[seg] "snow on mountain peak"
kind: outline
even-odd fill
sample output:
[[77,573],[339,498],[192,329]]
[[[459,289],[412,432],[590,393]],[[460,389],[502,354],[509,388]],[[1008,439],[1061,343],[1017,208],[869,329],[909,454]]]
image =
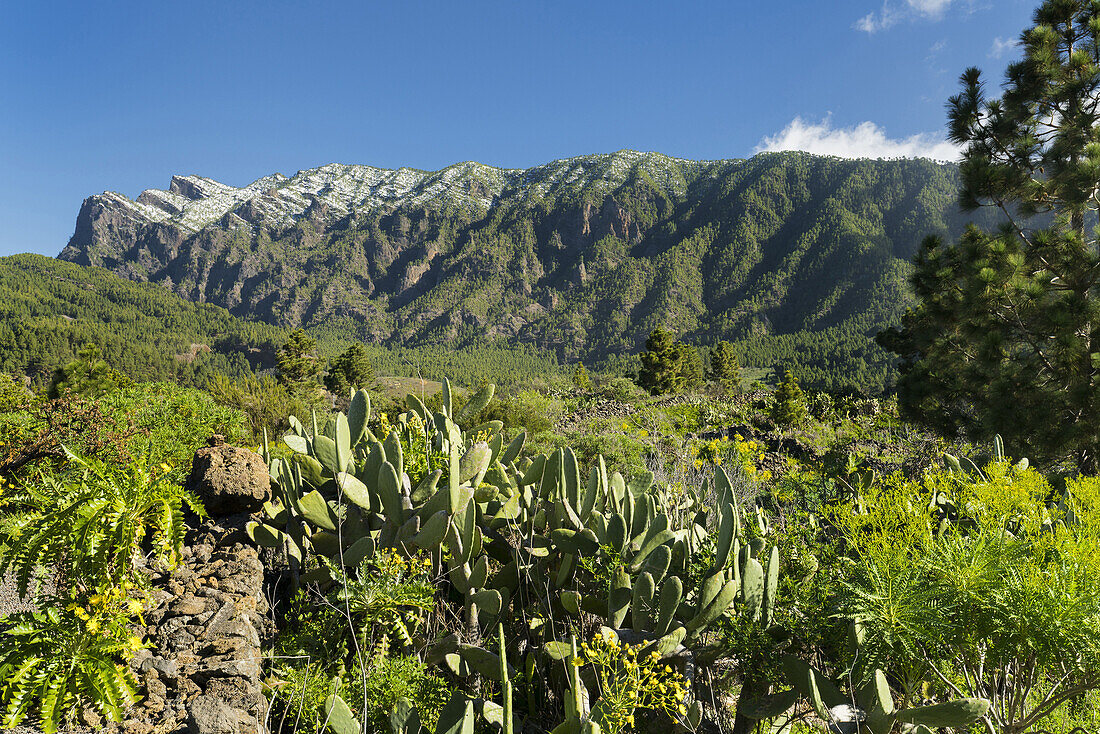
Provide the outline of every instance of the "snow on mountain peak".
[[642,170],[656,182],[672,191],[683,191],[685,170],[702,164],[652,153],[621,151],[610,154],[582,156],[555,161],[529,169],[505,169],[469,161],[455,164],[434,172],[405,168],[393,170],[369,166],[332,163],[298,172],[290,178],[276,172],[238,188],[199,175],[173,176],[167,190],[148,189],[133,201],[111,191],[101,195],[136,219],[173,224],[192,231],[203,229],[233,212],[246,215],[241,220],[291,226],[316,200],[337,214],[368,213],[378,208],[405,204],[422,205],[436,201],[459,207],[485,211],[501,196],[534,194],[545,196],[561,186],[591,187],[606,192],[620,185],[634,168]]

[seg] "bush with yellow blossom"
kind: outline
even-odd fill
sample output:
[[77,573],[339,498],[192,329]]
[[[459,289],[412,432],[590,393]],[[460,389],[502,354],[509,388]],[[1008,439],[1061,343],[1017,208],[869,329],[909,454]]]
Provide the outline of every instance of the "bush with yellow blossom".
[[3,705],[0,729],[16,727],[29,716],[36,702],[42,730],[48,734],[54,732],[84,704],[89,704],[110,720],[121,721],[124,711],[137,700],[137,682],[126,663],[142,645],[141,639],[130,634],[128,612],[123,608],[89,604],[75,602],[67,607],[53,605],[42,612],[24,612],[6,618],[0,639],[0,701]]
[[36,578],[50,568],[63,585],[56,596],[40,596],[34,600],[41,611],[8,616],[0,637],[0,701],[3,711],[0,728],[15,727],[36,709],[45,732],[52,732],[84,706],[90,705],[112,721],[120,721],[126,709],[136,700],[137,684],[125,663],[143,643],[131,630],[144,626],[140,616],[149,602],[148,581],[136,562],[148,552],[172,566],[178,561],[184,535],[183,504],[202,514],[201,503],[179,486],[180,471],[166,463],[153,466],[140,460],[119,466],[69,453],[69,459],[81,475],[70,481],[43,475],[34,482],[27,481],[7,499],[4,546],[0,548],[0,573],[14,572],[21,593],[38,593]]
[[763,447],[757,441],[745,439],[737,433],[732,441],[727,435],[717,439],[692,441],[687,449],[693,466],[697,470],[702,470],[708,467],[725,466],[736,466],[747,476],[761,482],[765,482],[771,479],[771,473],[760,468],[765,458]]
[[330,570],[339,582],[331,597],[338,609],[348,609],[354,622],[355,631],[361,646],[369,646],[373,635],[392,632],[401,644],[412,645],[412,635],[425,616],[435,605],[435,587],[431,580],[434,567],[430,558],[423,556],[405,557],[391,549],[381,549],[371,558],[366,560],[351,574],[346,574],[335,564],[329,563]]
[[573,659],[573,664],[579,667],[590,665],[594,667],[599,689],[599,698],[592,710],[592,717],[603,733],[614,734],[633,729],[637,723],[636,715],[639,710],[661,712],[682,723],[686,714],[687,685],[682,675],[670,666],[662,663],[657,652],[640,655],[641,645],[622,644],[614,635],[596,635],[590,644],[583,644],[580,656]]

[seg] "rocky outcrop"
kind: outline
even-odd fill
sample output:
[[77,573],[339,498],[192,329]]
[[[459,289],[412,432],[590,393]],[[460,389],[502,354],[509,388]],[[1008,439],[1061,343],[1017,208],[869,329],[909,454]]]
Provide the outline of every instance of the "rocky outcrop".
[[195,454],[188,487],[202,502],[208,513],[214,516],[256,512],[271,497],[270,478],[267,467],[262,458],[253,451],[226,445],[222,436],[214,436],[208,442],[208,447],[200,449]]

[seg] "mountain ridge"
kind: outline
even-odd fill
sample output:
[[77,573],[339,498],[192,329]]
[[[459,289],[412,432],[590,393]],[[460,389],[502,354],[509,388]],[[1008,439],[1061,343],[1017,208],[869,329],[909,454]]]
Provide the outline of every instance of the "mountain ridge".
[[[168,189],[146,189],[133,200],[116,191],[106,191],[87,198],[84,203],[100,199],[136,210],[150,222],[170,222],[196,231],[215,222],[238,207],[254,200],[274,199],[282,208],[281,222],[288,223],[290,211],[295,219],[305,214],[310,202],[306,197],[312,196],[347,213],[353,209],[368,212],[379,206],[403,200],[411,194],[411,203],[420,203],[423,197],[437,198],[446,193],[460,199],[459,192],[444,189],[458,178],[469,182],[475,172],[482,174],[481,180],[498,184],[492,198],[468,195],[468,200],[487,207],[506,190],[516,188],[537,173],[565,168],[572,172],[583,165],[608,160],[613,163],[605,168],[615,169],[614,163],[624,160],[662,160],[689,167],[741,161],[737,159],[714,161],[694,161],[652,152],[641,152],[623,149],[614,153],[575,156],[524,169],[493,166],[474,161],[457,162],[435,171],[404,167],[389,169],[362,164],[331,163],[297,172],[289,177],[279,172],[263,176],[242,187],[236,187],[197,174],[172,176]],[[338,186],[349,179],[368,186],[367,193],[360,187],[353,189]],[[556,182],[552,172],[549,181]]]
[[149,189],[133,200],[106,192],[86,199],[61,259],[108,268],[130,279],[154,281],[193,301],[216,303],[238,315],[287,326],[334,324],[362,340],[390,345],[492,341],[526,343],[553,350],[564,360],[596,361],[638,349],[653,326],[663,325],[698,343],[730,338],[750,364],[786,362],[835,375],[850,361],[855,385],[880,387],[889,381],[888,355],[867,342],[879,328],[897,318],[906,305],[906,265],[924,235],[956,236],[967,221],[956,208],[957,166],[924,160],[848,160],[797,153],[765,153],[746,159],[691,161],[654,153],[620,152],[557,160],[527,169],[504,169],[466,161],[432,172],[329,163],[288,177],[274,173],[238,189],[201,176],[174,176],[168,190]]

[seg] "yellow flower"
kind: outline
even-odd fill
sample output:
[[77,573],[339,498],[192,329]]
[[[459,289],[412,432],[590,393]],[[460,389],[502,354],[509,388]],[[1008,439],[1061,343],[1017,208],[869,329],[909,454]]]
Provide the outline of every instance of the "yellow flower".
[[127,610],[131,615],[135,615],[141,613],[144,608],[143,604],[139,601],[135,599],[132,599],[127,602]]
[[94,619],[89,619],[86,623],[86,628],[89,633],[96,633],[99,629],[99,624],[97,620],[93,618]]

